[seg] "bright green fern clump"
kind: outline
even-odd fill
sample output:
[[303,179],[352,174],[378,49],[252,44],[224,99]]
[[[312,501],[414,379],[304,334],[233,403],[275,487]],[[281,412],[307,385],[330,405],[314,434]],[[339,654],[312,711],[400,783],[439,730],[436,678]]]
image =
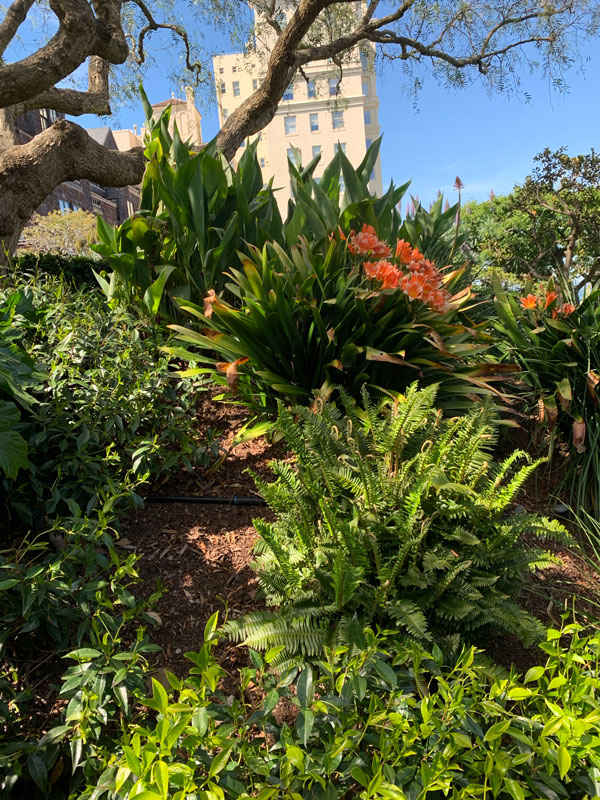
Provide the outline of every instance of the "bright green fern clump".
[[346,401],[345,413],[327,403],[316,412],[307,408],[279,409],[279,424],[296,459],[295,464],[279,462],[272,465],[278,480],[270,485],[256,480],[277,520],[255,522],[260,535],[254,566],[269,602],[280,607],[278,612],[257,612],[227,623],[229,634],[257,649],[285,645],[287,655],[316,656],[327,642],[362,644],[362,627],[367,621],[395,626],[418,640],[470,634],[488,624],[515,633],[529,643],[543,630],[514,600],[528,572],[553,562],[550,553],[522,544],[522,534],[567,541],[567,531],[557,522],[526,513],[515,515],[508,510],[519,489],[538,464],[519,451],[497,466],[489,455],[497,434],[489,411],[483,408],[461,418],[444,419],[434,407],[436,387],[419,390],[413,385],[404,397],[374,405],[365,392],[363,410]]

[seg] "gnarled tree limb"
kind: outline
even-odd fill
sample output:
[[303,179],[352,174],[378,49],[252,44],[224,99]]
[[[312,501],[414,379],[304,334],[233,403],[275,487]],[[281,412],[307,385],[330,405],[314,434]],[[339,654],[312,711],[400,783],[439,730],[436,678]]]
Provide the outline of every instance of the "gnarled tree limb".
[[125,152],[113,151],[104,147],[91,138],[83,128],[72,122],[61,119],[26,144],[9,148],[0,154],[0,195],[2,199],[0,206],[0,241],[3,250],[13,251],[22,230],[34,211],[53,189],[62,182],[82,178],[107,186],[124,186],[137,184],[141,181],[145,165],[142,147]]

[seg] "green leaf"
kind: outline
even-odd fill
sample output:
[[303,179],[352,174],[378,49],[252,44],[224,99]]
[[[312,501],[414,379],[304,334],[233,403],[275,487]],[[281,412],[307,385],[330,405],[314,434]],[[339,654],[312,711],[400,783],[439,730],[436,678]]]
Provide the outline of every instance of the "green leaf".
[[503,721],[494,724],[487,730],[484,736],[484,741],[492,741],[500,737],[507,731],[511,724],[511,719]]
[[561,745],[557,752],[557,761],[559,769],[560,778],[563,779],[568,773],[570,769],[571,765],[571,757],[569,752],[566,746]]
[[13,428],[20,421],[20,414],[16,404],[0,400],[0,468],[6,477],[12,479],[16,478],[20,468],[28,468],[27,453],[28,449],[26,440]]
[[302,707],[306,707],[312,704],[314,695],[313,684],[313,673],[311,667],[305,667],[298,679],[296,686],[298,699]]
[[507,778],[504,782],[504,787],[507,792],[516,800],[525,800],[525,795],[522,787],[516,780]]
[[306,747],[313,727],[315,718],[313,713],[309,708],[305,708],[299,711],[296,722],[296,728],[304,747]]
[[211,616],[205,625],[204,634],[204,641],[207,642],[211,641],[214,637],[215,632],[218,625],[218,620],[219,612],[215,611]]
[[151,317],[155,318],[158,312],[161,302],[166,282],[171,273],[175,270],[175,266],[164,266],[158,277],[148,288],[144,294],[143,301]]
[[48,774],[46,765],[43,759],[36,753],[32,753],[28,758],[28,762],[27,762],[30,775],[32,779],[41,792],[45,792],[47,784]]
[[169,773],[167,764],[162,761],[157,761],[153,767],[153,772],[154,780],[158,787],[164,799],[168,796],[169,784]]
[[234,745],[232,744],[220,752],[212,761],[209,771],[209,778],[213,778],[224,769],[231,755]]
[[529,669],[526,674],[524,678],[523,682],[526,683],[537,680],[543,676],[545,672],[545,666],[534,666]]
[[277,705],[279,701],[279,695],[276,689],[272,689],[266,696],[262,708],[262,712],[263,716],[267,716]]
[[101,651],[93,648],[79,648],[81,649],[74,650],[68,653],[64,658],[71,658],[80,662],[87,662],[92,660],[102,655]]

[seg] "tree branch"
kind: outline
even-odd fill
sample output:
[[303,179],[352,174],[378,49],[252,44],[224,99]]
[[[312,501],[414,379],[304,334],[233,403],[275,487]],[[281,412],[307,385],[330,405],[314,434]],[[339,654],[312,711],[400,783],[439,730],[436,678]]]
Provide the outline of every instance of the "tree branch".
[[0,108],[25,101],[49,89],[69,75],[91,55],[98,55],[113,64],[124,63],[128,54],[128,47],[120,24],[119,5],[118,0],[95,0],[96,16],[87,0],[50,0],[50,7],[59,20],[59,29],[49,42],[34,53],[17,62],[0,66]]
[[111,113],[109,93],[109,63],[97,56],[93,56],[89,61],[88,74],[88,89],[84,92],[74,90],[50,88],[27,101],[16,106],[16,117],[29,110],[43,108],[51,108],[58,112],[76,116],[87,114],[107,115]]
[[333,4],[336,0],[300,0],[299,5],[276,41],[267,65],[265,77],[258,89],[238,107],[234,113],[226,120],[217,138],[217,145],[227,158],[231,159],[242,141],[248,136],[260,131],[273,119],[282,96],[297,70],[302,64],[298,57],[297,48],[321,10]]
[[186,68],[191,72],[200,72],[203,67],[202,62],[198,61],[192,61],[191,48],[187,32],[183,26],[167,23],[161,23],[157,22],[144,0],[124,0],[124,2],[131,2],[138,6],[147,20],[147,24],[141,29],[138,38],[135,56],[136,63],[143,64],[145,60],[145,56],[144,41],[147,34],[160,29],[169,30],[174,33],[183,41],[186,52]]
[[0,25],[0,57],[2,56],[17,32],[19,27],[24,21],[28,12],[35,0],[15,0],[7,10],[6,14]]
[[0,191],[3,201],[0,205],[0,239],[9,251],[15,246],[15,239],[40,203],[62,182],[82,178],[107,186],[120,186],[135,185],[141,181],[145,165],[142,147],[125,152],[112,151],[95,142],[80,125],[60,118],[49,128],[24,145],[18,145],[0,153]]

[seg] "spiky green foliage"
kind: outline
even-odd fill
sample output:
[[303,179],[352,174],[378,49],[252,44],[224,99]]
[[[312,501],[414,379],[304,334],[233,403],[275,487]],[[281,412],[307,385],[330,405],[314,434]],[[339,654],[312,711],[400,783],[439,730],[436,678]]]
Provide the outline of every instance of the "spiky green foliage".
[[509,511],[513,498],[539,464],[520,451],[498,465],[490,457],[497,434],[488,409],[480,409],[460,418],[444,419],[435,407],[436,386],[418,390],[414,383],[405,395],[376,404],[363,392],[364,409],[345,401],[345,414],[329,403],[317,410],[279,408],[279,424],[296,463],[276,462],[272,466],[278,480],[271,484],[256,480],[276,518],[274,522],[256,521],[260,535],[254,567],[269,602],[280,607],[278,612],[260,612],[228,623],[227,630],[233,637],[262,649],[285,644],[286,652],[316,657],[324,645],[339,642],[361,645],[360,631],[365,622],[396,626],[415,639],[427,641],[457,634],[471,637],[489,624],[517,634],[528,643],[537,637],[542,627],[514,601],[528,572],[551,564],[553,556],[536,546],[524,546],[522,536],[568,540],[568,535],[560,523],[530,514],[515,515]]

